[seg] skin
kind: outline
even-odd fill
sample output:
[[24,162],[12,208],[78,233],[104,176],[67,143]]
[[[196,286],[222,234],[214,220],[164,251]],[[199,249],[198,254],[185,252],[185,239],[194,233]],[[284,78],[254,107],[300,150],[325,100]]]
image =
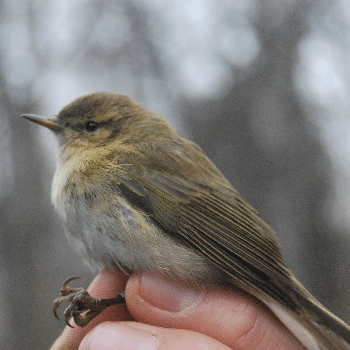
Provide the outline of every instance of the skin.
[[[116,305],[108,308],[83,328],[78,327],[72,328],[66,327],[61,335],[52,346],[51,350],[66,349],[72,350],[117,349],[125,350],[139,348],[168,350],[177,349],[213,349],[217,350],[236,349],[265,349],[296,350],[305,349],[296,339],[277,319],[271,312],[258,301],[240,290],[227,290],[211,288],[197,293],[180,287],[175,284],[157,277],[135,273],[129,278],[120,272],[104,269],[95,279],[87,290],[93,295],[100,297],[113,297],[125,288],[128,309],[122,305]],[[183,311],[179,305],[181,299]]]

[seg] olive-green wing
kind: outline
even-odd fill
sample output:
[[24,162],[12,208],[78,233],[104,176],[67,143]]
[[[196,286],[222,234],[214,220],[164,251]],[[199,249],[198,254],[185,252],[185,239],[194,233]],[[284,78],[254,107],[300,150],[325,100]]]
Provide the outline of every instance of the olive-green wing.
[[290,272],[285,266],[273,233],[268,225],[259,217],[254,209],[250,206],[231,188],[213,184],[213,186],[207,187],[186,179],[172,175],[165,176],[159,172],[134,175],[132,180],[129,178],[121,179],[122,187],[128,188],[122,191],[124,195],[132,204],[137,206],[150,216],[170,234],[179,238],[189,244],[223,270],[229,274],[266,293],[277,300],[295,310],[296,306],[288,295],[287,290],[294,287],[290,277]]

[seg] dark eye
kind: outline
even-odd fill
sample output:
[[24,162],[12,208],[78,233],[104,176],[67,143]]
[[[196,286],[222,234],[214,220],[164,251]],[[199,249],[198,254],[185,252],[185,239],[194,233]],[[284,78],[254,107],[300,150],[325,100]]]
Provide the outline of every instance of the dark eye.
[[94,133],[100,128],[100,124],[98,122],[92,121],[87,121],[84,126],[84,132],[89,134],[93,134]]

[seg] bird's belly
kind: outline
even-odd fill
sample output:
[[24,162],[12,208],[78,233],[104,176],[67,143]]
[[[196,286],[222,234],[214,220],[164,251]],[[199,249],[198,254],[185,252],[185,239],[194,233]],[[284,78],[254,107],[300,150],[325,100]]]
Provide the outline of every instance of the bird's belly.
[[200,283],[216,273],[212,271],[212,267],[208,260],[172,237],[169,233],[166,232],[149,217],[130,205],[123,197],[115,196],[102,206],[100,200],[95,203],[87,203],[84,199],[60,201],[65,203],[65,208],[61,214],[68,236],[80,253],[91,266],[91,261],[102,267],[111,267],[120,265],[130,270],[142,270],[178,279],[186,283],[192,283],[196,281]]

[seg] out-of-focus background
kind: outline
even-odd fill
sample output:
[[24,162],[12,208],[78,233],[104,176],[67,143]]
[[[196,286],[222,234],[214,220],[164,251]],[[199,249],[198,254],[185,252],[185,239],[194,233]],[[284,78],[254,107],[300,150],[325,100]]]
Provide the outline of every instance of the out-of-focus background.
[[346,321],[350,322],[350,66],[350,3],[345,0],[282,0],[130,0],[67,0],[0,0],[0,271],[0,349],[47,349],[64,327],[64,322],[58,322],[53,316],[51,308],[63,280],[72,275],[83,276],[83,280],[74,284],[87,286],[94,276],[67,243],[61,226],[50,202],[50,189],[55,163],[53,134],[19,117],[23,112],[52,117],[65,105],[81,95],[98,91],[111,91],[130,95],[148,108],[165,116],[181,134],[197,142],[242,195],[277,232],[287,263],[311,292],[331,310]]

